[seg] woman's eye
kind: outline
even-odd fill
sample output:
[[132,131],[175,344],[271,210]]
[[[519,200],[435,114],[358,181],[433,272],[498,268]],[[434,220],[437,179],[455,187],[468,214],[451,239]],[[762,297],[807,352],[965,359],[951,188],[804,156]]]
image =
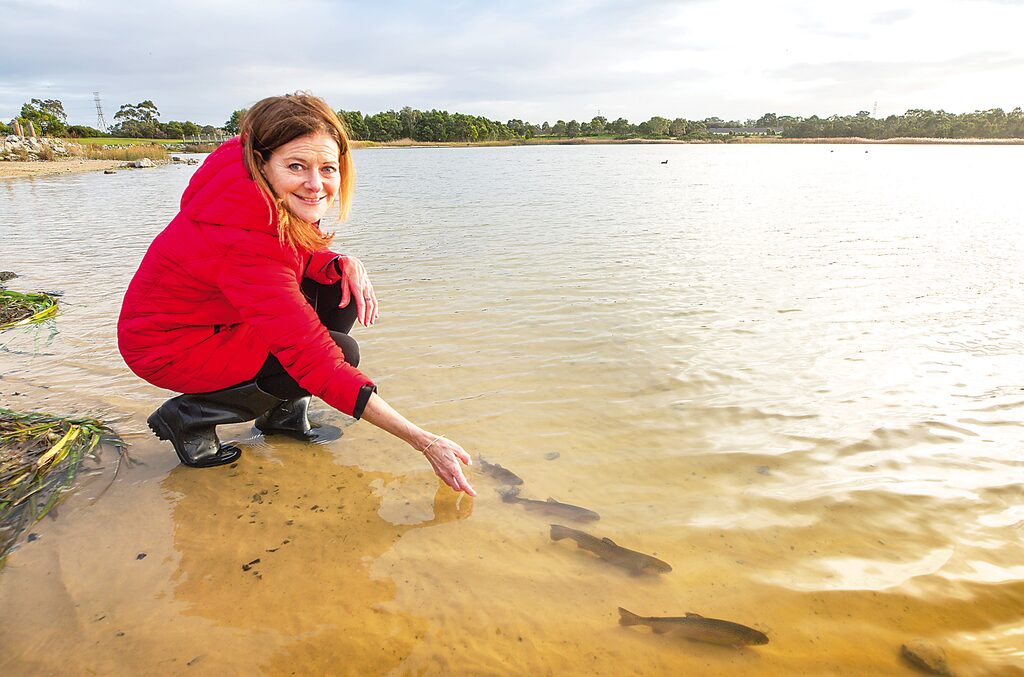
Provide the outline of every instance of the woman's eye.
[[327,166],[322,168],[323,173],[332,174],[338,171],[336,167]]
[[293,171],[300,171],[304,168],[303,167],[300,163],[292,163],[288,165],[288,168]]

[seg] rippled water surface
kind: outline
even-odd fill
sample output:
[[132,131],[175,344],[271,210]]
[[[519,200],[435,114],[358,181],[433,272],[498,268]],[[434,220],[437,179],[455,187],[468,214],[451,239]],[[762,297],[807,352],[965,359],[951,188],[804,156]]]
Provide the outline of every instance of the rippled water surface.
[[[672,563],[671,574],[636,577],[548,535],[552,518],[500,500],[495,480],[471,470],[480,497],[460,499],[439,485],[418,453],[362,422],[346,428],[344,438],[325,447],[253,438],[244,424],[222,432],[249,441],[238,467],[196,471],[180,467],[170,447],[149,435],[144,419],[168,394],[133,377],[116,352],[114,325],[124,289],[151,239],[172,218],[193,166],[0,182],[0,268],[19,272],[12,289],[62,291],[62,313],[50,326],[0,333],[0,405],[19,409],[98,414],[114,421],[137,461],[101,493],[109,478],[88,480],[10,558],[0,577],[0,673],[91,674],[586,674],[829,675],[914,674],[898,657],[901,643],[920,637],[941,645],[957,675],[1024,675],[1024,296],[1020,148],[927,146],[692,146],[681,145],[382,150],[358,151],[359,187],[351,221],[340,228],[336,248],[364,259],[383,303],[379,325],[357,331],[365,370],[405,415],[522,476],[524,498],[553,498],[599,511],[601,520],[577,527]],[[743,623],[769,634],[770,644],[737,650],[617,625],[620,606],[649,617],[693,613]],[[319,419],[348,420],[319,404]]]

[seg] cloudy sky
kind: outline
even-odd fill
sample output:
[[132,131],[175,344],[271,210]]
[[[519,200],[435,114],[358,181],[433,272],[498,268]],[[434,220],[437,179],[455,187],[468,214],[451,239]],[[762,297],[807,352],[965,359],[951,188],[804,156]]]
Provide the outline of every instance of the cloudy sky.
[[658,114],[666,117],[747,119],[769,112],[804,116],[876,110],[880,117],[918,107],[958,112],[1024,106],[1024,0],[774,0],[767,2],[724,0],[537,0],[460,2],[288,0],[96,0],[0,0],[0,120],[11,119],[30,98],[61,99],[72,123],[96,125],[92,91],[99,91],[108,123],[121,104],[152,99],[163,119],[221,125],[233,111],[271,94],[307,89],[327,99],[334,107],[370,113],[409,106],[536,122],[591,118],[597,114],[639,122]]

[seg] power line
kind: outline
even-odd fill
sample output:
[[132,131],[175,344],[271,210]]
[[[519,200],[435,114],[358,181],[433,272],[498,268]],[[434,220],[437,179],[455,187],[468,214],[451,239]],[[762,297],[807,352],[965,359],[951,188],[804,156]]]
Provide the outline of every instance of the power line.
[[107,127],[101,105],[99,94],[99,92],[93,92],[95,105],[97,114],[97,128],[101,131],[105,133],[107,132]]

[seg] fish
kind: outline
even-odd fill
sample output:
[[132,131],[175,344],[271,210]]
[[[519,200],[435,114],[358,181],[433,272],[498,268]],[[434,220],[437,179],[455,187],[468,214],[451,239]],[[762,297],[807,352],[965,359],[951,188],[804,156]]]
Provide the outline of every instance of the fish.
[[762,632],[735,622],[705,617],[695,613],[688,613],[682,617],[642,617],[619,606],[618,611],[620,616],[619,623],[624,626],[647,625],[657,634],[672,632],[689,640],[709,643],[726,646],[763,645],[769,643],[769,638]]
[[478,456],[478,461],[483,472],[504,485],[518,486],[523,484],[523,480],[514,473],[495,463],[493,464],[487,461],[482,456]]
[[504,502],[522,505],[526,510],[542,512],[547,515],[559,517],[578,522],[595,521],[600,519],[600,515],[594,511],[578,506],[559,502],[550,497],[545,501],[519,497],[519,488],[512,487],[499,492]]
[[567,538],[573,539],[579,548],[590,551],[604,560],[628,570],[634,575],[667,573],[672,571],[672,567],[667,563],[653,556],[631,550],[618,545],[609,538],[599,538],[578,530],[556,524],[550,524],[550,536],[552,540],[557,541]]

